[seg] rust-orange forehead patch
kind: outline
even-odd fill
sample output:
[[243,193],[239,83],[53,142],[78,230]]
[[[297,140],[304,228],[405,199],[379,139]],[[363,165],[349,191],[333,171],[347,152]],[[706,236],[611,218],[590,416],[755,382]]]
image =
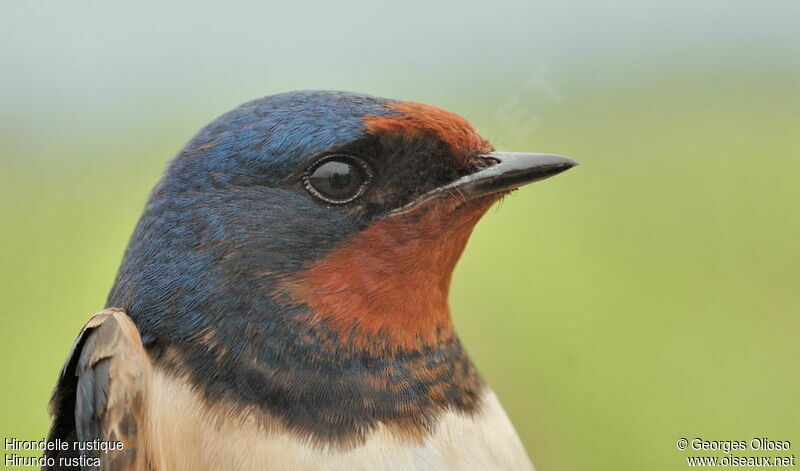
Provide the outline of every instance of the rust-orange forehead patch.
[[399,114],[392,116],[368,116],[364,118],[368,131],[372,133],[399,133],[403,134],[428,133],[434,134],[449,146],[457,156],[465,159],[476,153],[481,153],[493,150],[491,144],[480,136],[466,119],[456,114],[440,108],[420,103],[410,102],[397,102],[386,105]]

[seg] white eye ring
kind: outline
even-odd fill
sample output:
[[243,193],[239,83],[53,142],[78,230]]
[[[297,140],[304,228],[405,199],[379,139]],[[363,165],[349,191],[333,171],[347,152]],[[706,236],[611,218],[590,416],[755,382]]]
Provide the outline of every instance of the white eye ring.
[[302,180],[307,191],[317,198],[331,204],[345,204],[353,201],[363,194],[374,175],[368,164],[361,159],[347,154],[329,154],[316,161],[304,174]]

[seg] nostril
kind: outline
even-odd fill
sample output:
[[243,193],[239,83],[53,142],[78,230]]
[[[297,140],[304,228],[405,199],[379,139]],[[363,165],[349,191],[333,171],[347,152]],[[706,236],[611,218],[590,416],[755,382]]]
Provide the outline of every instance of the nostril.
[[469,167],[472,173],[480,171],[498,164],[499,160],[495,158],[486,156],[474,156],[469,159]]

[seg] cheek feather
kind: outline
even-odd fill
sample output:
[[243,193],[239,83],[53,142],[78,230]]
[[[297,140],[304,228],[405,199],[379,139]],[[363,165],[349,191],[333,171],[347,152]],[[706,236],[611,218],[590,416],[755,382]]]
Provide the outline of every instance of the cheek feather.
[[307,304],[318,318],[325,320],[332,328],[366,348],[382,340],[403,350],[412,350],[424,345],[434,345],[453,336],[447,299],[452,272],[476,223],[493,202],[494,197],[455,207],[459,202],[449,199],[436,200],[422,215],[412,213],[378,222],[348,240],[340,247],[314,263],[306,270],[284,281],[284,286],[296,301]]
[[477,153],[484,153],[492,151],[493,147],[477,133],[469,122],[456,114],[433,106],[412,102],[398,102],[386,105],[399,114],[392,116],[365,116],[364,121],[370,134],[382,134],[380,133],[411,135],[422,132],[433,133],[450,147],[455,155],[464,160]]

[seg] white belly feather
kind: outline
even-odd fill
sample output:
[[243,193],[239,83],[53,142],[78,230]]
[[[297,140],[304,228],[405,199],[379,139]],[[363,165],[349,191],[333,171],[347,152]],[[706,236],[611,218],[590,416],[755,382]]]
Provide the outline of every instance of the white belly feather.
[[451,411],[441,418],[435,431],[421,440],[399,437],[385,427],[378,427],[363,444],[346,450],[322,448],[302,441],[279,427],[266,427],[256,422],[255,413],[236,419],[222,407],[207,407],[196,392],[183,380],[156,371],[150,385],[146,429],[148,440],[147,447],[151,469],[159,471],[250,470],[280,471],[431,470],[534,470],[513,427],[494,393],[486,388],[481,412],[471,416]]

